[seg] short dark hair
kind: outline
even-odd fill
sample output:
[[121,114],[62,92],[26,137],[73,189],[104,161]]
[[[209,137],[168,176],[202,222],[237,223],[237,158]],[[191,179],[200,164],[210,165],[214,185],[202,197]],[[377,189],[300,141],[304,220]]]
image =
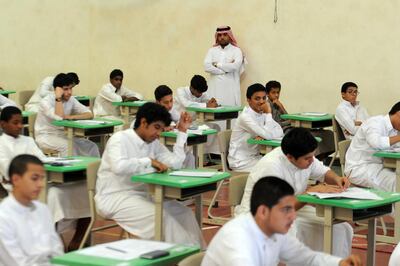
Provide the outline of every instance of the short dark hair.
[[197,91],[202,93],[207,91],[208,89],[207,81],[206,80],[203,76],[199,75],[194,75],[191,80],[190,82],[190,86]]
[[304,128],[292,128],[283,138],[281,144],[281,148],[284,154],[286,155],[290,154],[296,159],[309,153],[314,151],[318,147],[318,143],[315,138],[308,129]]
[[115,69],[113,70],[112,70],[109,76],[110,76],[110,79],[114,79],[115,77],[119,76],[123,77],[123,72],[119,69]]
[[17,114],[22,115],[22,113],[20,109],[14,106],[8,106],[3,109],[2,109],[0,117],[0,121],[3,121],[8,122],[12,117],[12,116]]
[[135,118],[134,129],[136,129],[140,126],[140,122],[142,118],[145,118],[148,124],[155,122],[161,121],[166,125],[164,126],[169,126],[171,122],[171,116],[167,109],[163,106],[155,103],[149,102],[148,102],[139,108]]
[[60,74],[56,75],[53,81],[53,85],[54,89],[57,87],[62,87],[72,85],[74,83],[73,81],[67,74],[63,73],[58,73]]
[[348,88],[350,87],[354,87],[358,88],[358,86],[353,82],[346,82],[342,85],[341,89],[341,93],[346,93]]
[[262,91],[266,92],[265,88],[262,84],[258,83],[256,83],[251,85],[247,88],[246,96],[248,98],[246,99],[250,99],[254,93],[261,91]]
[[40,159],[35,156],[28,154],[22,154],[13,158],[9,165],[8,174],[11,184],[12,182],[12,175],[16,174],[21,175],[23,175],[27,170],[27,164],[43,165],[43,163]]
[[391,109],[389,112],[389,115],[393,115],[399,111],[400,111],[400,102],[397,102]]
[[171,89],[166,85],[161,85],[157,87],[154,92],[155,98],[158,102],[159,101],[164,97],[168,95],[172,95],[173,93]]
[[267,82],[265,87],[266,89],[267,95],[272,89],[273,88],[279,88],[279,92],[281,90],[281,86],[280,82],[274,80],[270,80],[272,81]]
[[67,76],[72,80],[75,85],[78,85],[80,82],[78,75],[74,72],[70,72],[66,74],[68,75]]
[[292,186],[286,181],[277,177],[273,176],[267,176],[258,180],[255,184],[252,191],[251,195],[250,206],[250,210],[253,216],[256,214],[257,210],[260,205],[265,205],[270,209],[279,202],[281,198],[286,197],[284,196],[294,195],[294,190]]

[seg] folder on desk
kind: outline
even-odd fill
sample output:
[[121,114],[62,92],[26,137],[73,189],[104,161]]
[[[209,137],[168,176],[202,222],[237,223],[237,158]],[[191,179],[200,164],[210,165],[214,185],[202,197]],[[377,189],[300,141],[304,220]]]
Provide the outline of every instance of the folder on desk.
[[323,116],[327,115],[327,113],[317,112],[303,112],[300,114],[307,116]]

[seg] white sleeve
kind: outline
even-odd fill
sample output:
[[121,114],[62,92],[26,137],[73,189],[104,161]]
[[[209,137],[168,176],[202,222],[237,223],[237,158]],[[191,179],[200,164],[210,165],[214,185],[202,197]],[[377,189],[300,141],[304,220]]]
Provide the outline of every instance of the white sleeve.
[[206,103],[200,103],[192,101],[186,97],[185,89],[183,88],[181,88],[177,90],[177,98],[180,104],[186,108],[187,107],[199,107],[204,108],[206,107]]
[[98,94],[98,96],[99,96],[110,102],[122,102],[122,97],[116,93],[112,87],[108,85],[104,85]]
[[[19,243],[18,237],[15,231],[15,226],[7,219],[3,219],[3,217],[0,217],[0,250],[4,248],[4,259],[10,260],[14,260],[15,264],[4,264],[7,265],[13,265],[20,266],[28,265],[28,258],[25,254]],[[3,260],[3,252],[1,252],[0,260]]]
[[225,71],[214,66],[212,60],[212,47],[207,53],[207,54],[204,60],[204,68],[206,72],[211,74],[218,75],[225,74]]
[[341,108],[340,106],[336,109],[335,118],[341,126],[353,136],[354,136],[358,128],[358,127],[355,126],[355,121],[351,119],[345,108]]
[[0,180],[1,182],[1,176],[6,177],[8,176],[8,167],[10,160],[8,155],[3,148],[1,144],[0,147]]
[[139,99],[140,100],[144,99],[143,98],[143,96],[141,94],[127,88],[123,87],[121,87],[121,94],[122,96],[131,97],[135,97]]
[[54,106],[50,104],[48,99],[46,98],[44,99],[42,99],[39,105],[39,110],[38,112],[42,114],[46,117],[52,120],[62,120],[64,119],[56,114],[55,115],[55,110]]
[[217,67],[227,73],[239,71],[240,68],[243,62],[243,57],[242,53],[240,49],[235,49],[234,56],[234,62],[230,63],[220,62],[217,63]]
[[34,140],[34,139],[30,137],[28,138],[29,142],[29,145],[31,153],[37,157],[42,161],[46,159],[46,157],[42,151],[38,146]]
[[324,179],[326,174],[330,169],[330,168],[326,166],[320,161],[314,157],[313,160],[313,162],[311,166],[311,171],[310,176],[313,180],[317,180],[322,182]]
[[359,120],[363,122],[364,122],[370,117],[367,111],[364,107],[360,106],[358,110],[357,111],[357,120]]
[[249,115],[247,114],[241,114],[240,125],[244,130],[256,136],[259,136],[265,139],[269,139],[278,138],[283,136],[283,131],[280,125],[275,121],[273,119],[271,114],[265,114],[265,125],[261,126]]
[[0,108],[3,109],[8,106],[17,106],[15,102],[8,98],[0,94]]
[[[108,162],[111,166],[112,172],[119,176],[127,176],[130,178],[132,175],[141,173],[142,170],[146,168],[151,167],[151,159],[148,157],[144,157],[140,158],[134,157],[133,158],[127,155],[126,148],[124,148],[124,144],[121,140],[121,138],[112,138],[108,141],[106,151],[107,151],[106,158],[110,162]],[[105,155],[103,153],[103,160],[105,159],[104,157]]]
[[372,120],[369,120],[363,129],[365,130],[365,134],[367,143],[374,149],[378,150],[382,150],[389,149],[390,147],[390,141],[389,136],[383,136],[383,135],[380,131],[380,125],[377,124],[375,120],[371,121]]
[[327,254],[313,251],[300,242],[297,238],[288,235],[284,235],[285,240],[281,245],[279,257],[280,257],[281,261],[287,264],[317,266],[321,265],[328,266],[338,266],[341,258],[337,257]]
[[43,98],[55,91],[54,90],[53,84],[54,78],[52,77],[46,77],[41,83],[39,87],[39,94],[41,98]]
[[72,115],[76,114],[91,113],[92,113],[90,109],[86,106],[82,104],[74,97],[72,97],[73,104],[72,111]]
[[161,162],[174,169],[178,169],[182,168],[182,165],[185,159],[186,155],[184,148],[184,146],[187,140],[187,133],[181,132],[179,131],[177,135],[176,143],[173,147],[173,152],[171,152],[162,144],[157,140],[156,140],[158,144],[156,154],[156,159]]

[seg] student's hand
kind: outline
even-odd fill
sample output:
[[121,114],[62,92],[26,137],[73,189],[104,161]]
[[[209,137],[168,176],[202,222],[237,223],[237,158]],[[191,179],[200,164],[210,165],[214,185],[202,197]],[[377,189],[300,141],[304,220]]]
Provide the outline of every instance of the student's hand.
[[125,101],[124,99],[125,102],[130,102],[136,101],[140,100],[136,97],[125,97]]
[[348,178],[349,177],[337,177],[335,180],[335,181],[337,185],[338,186],[343,189],[347,189],[351,184],[351,183]]
[[180,118],[180,119],[177,125],[178,130],[182,132],[186,132],[187,130],[190,126],[192,122],[192,118],[189,113],[185,112],[182,112]]
[[259,136],[257,136],[253,139],[258,140],[263,140],[265,139]]
[[265,102],[262,106],[261,104],[261,108],[263,113],[267,113],[267,114],[272,112],[271,107],[269,103],[270,102]]
[[313,186],[312,186],[307,189],[307,192],[311,192],[328,193],[338,193],[343,192],[343,189],[338,186],[331,185],[325,184],[321,184]]
[[169,127],[164,127],[164,132],[172,131],[174,128],[174,126],[167,126]]
[[214,108],[218,107],[218,104],[215,98],[212,98],[207,102],[206,107],[209,108]]
[[56,99],[61,98],[62,98],[64,92],[62,88],[60,87],[56,87],[55,90],[55,97]]
[[168,166],[154,159],[151,159],[151,166],[157,170],[157,172],[164,172],[168,170]]
[[361,126],[362,125],[362,121],[354,121],[355,126]]
[[344,259],[339,262],[339,266],[361,266],[363,265],[361,259],[358,255],[350,255],[350,256]]
[[74,120],[74,116],[72,115],[64,115],[63,119],[66,120]]

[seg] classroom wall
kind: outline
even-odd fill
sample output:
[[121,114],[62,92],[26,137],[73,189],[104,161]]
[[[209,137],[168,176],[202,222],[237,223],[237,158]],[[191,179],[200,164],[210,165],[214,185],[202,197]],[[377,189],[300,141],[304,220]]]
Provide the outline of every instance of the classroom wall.
[[242,80],[242,96],[249,84],[256,82],[264,83],[270,79],[280,80],[283,86],[282,99],[289,112],[302,111],[322,111],[333,112],[340,99],[340,86],[345,81],[352,80],[359,84],[361,93],[359,98],[372,114],[385,113],[400,97],[399,88],[400,76],[396,73],[400,68],[399,0],[278,0],[278,23],[273,22],[274,0],[122,0],[107,1],[103,0],[20,0],[16,1],[0,0],[0,86],[18,91],[35,88],[45,76],[64,71],[76,71],[82,80],[75,93],[95,95],[102,85],[108,81],[108,74],[114,68],[121,68],[125,74],[125,85],[135,89],[151,99],[155,87],[160,84],[166,84],[174,88],[187,85],[193,74],[204,74],[202,63],[207,50],[213,42],[213,37],[216,26],[226,24],[231,26],[249,62]]

